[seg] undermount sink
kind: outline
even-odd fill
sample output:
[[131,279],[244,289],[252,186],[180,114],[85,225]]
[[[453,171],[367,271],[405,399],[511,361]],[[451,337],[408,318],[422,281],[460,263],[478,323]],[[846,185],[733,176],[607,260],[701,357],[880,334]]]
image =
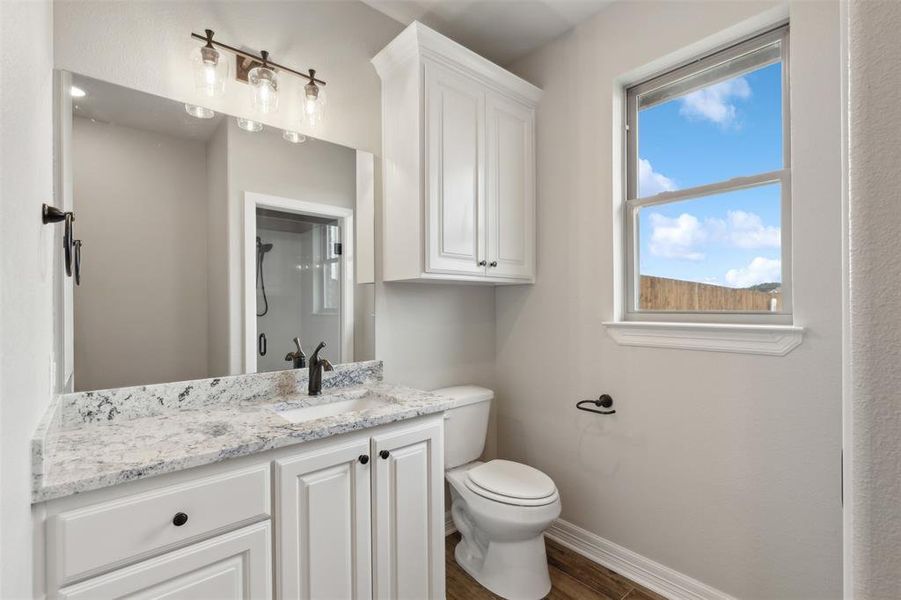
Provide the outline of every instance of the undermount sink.
[[314,405],[295,408],[289,408],[275,411],[283,418],[293,423],[299,423],[342,414],[378,408],[392,403],[391,399],[368,393],[357,397],[331,401],[324,397],[322,402]]

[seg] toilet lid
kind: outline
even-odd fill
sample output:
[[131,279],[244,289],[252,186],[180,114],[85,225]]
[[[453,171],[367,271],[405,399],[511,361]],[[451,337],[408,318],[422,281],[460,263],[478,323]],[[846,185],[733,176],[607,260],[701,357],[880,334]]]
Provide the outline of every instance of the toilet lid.
[[470,489],[478,493],[482,490],[505,498],[509,501],[516,500],[534,501],[547,499],[556,493],[556,488],[552,480],[542,472],[527,465],[505,460],[493,460],[468,470],[467,475]]

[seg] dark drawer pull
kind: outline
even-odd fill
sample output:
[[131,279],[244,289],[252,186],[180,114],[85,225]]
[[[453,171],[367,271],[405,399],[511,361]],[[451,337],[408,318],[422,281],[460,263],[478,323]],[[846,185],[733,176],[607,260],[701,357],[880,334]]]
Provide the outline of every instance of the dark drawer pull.
[[364,454],[365,455],[360,455],[358,460],[361,464],[366,465],[369,461],[369,456]]
[[390,454],[388,450],[381,450],[379,454],[382,459],[386,459],[388,458]]
[[174,515],[173,521],[173,525],[179,527],[184,525],[188,520],[188,515],[183,512],[179,512]]

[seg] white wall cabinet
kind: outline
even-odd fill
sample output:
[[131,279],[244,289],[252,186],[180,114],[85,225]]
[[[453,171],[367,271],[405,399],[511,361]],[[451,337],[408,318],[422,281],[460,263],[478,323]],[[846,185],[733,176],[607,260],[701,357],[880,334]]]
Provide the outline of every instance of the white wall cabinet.
[[382,80],[383,177],[383,276],[386,281],[437,280],[500,284],[529,283],[535,279],[535,164],[534,143],[535,109],[542,92],[536,87],[415,21],[372,60]]

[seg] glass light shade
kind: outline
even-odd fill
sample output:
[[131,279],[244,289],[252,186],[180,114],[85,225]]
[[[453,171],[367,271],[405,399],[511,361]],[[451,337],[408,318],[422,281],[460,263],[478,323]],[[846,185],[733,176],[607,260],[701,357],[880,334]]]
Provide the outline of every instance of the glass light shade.
[[229,69],[228,62],[216,48],[204,46],[195,49],[192,54],[194,72],[195,86],[198,92],[205,97],[217,97],[224,94],[225,85],[229,75]]
[[208,108],[196,105],[189,104],[185,103],[185,111],[191,116],[200,119],[210,119],[215,116],[215,112]]
[[304,97],[302,103],[303,119],[309,127],[315,129],[320,125],[323,119],[326,102],[326,95],[324,90],[313,82],[309,82],[304,88]]
[[252,106],[259,113],[264,115],[276,112],[278,109],[278,74],[270,68],[263,66],[252,68],[248,74],[248,83],[250,84],[252,92]]
[[248,119],[237,117],[237,123],[239,128],[245,131],[252,132],[252,133],[259,132],[263,129],[263,124],[259,122]]
[[297,144],[305,142],[307,138],[303,135],[296,131],[284,130],[282,135],[283,139],[291,143]]

